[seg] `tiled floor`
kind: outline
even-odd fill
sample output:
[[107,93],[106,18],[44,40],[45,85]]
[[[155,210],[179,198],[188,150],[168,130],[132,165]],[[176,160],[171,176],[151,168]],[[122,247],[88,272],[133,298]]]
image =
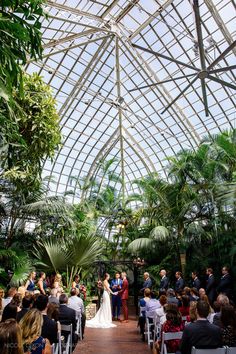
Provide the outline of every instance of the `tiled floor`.
[[142,342],[140,338],[139,332],[137,326],[137,321],[134,316],[130,318],[129,323],[125,323],[113,322],[118,325],[116,328],[104,329],[99,329],[85,328],[85,339],[81,342],[79,342],[73,354],[133,354],[151,354],[151,351],[147,344]]

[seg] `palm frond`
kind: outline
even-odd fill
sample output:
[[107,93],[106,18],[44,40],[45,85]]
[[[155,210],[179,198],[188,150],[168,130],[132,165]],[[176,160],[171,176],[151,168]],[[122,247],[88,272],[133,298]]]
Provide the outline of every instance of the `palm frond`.
[[136,254],[140,251],[142,250],[149,249],[151,246],[153,242],[151,239],[147,238],[139,238],[131,242],[128,246],[128,251],[132,253],[132,254]]
[[150,235],[151,239],[160,241],[164,241],[168,239],[170,236],[169,230],[166,227],[162,226],[156,226],[153,230],[152,228]]

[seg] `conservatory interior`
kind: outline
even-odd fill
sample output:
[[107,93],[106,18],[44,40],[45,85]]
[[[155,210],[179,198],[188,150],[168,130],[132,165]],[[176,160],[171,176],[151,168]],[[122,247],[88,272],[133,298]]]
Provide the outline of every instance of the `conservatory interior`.
[[[178,346],[173,348],[163,340],[170,310],[183,317],[178,331],[185,333],[186,322],[196,322],[202,307],[208,305],[212,320],[218,305],[221,313],[227,310],[232,323],[224,325],[233,329],[234,342],[228,343],[222,333],[222,342],[214,347],[214,353],[228,353],[226,346],[236,347],[236,285],[236,4],[233,0],[2,0],[0,10],[0,319],[0,353],[10,354],[9,344],[16,344],[14,354],[31,353],[43,354],[81,353],[116,354],[166,353],[171,350],[183,354],[196,353],[185,349],[185,335],[171,341]],[[158,308],[163,310],[164,322],[157,323]],[[168,310],[171,295],[176,299],[175,309]],[[185,315],[181,311],[187,298],[189,312]],[[219,296],[227,297],[227,306],[220,304]],[[157,308],[148,311],[149,301],[154,303]],[[214,277],[214,295],[209,287]],[[15,333],[15,340],[6,332]],[[190,317],[193,311],[197,318]]]

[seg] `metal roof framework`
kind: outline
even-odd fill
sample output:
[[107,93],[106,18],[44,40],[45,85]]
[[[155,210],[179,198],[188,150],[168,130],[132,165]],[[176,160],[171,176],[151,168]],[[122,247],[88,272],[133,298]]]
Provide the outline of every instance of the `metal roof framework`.
[[[101,160],[117,157],[113,167],[116,173],[121,176],[122,183],[116,185],[123,196],[136,191],[132,181],[153,172],[158,172],[161,176],[166,177],[167,157],[175,154],[182,149],[196,148],[203,136],[217,133],[235,126],[236,88],[236,44],[236,6],[234,0],[148,0],[56,0],[47,2],[46,9],[49,18],[43,22],[43,35],[44,51],[42,60],[36,62],[28,61],[27,72],[38,72],[52,88],[58,105],[63,142],[53,162],[45,161],[43,175],[53,177],[48,179],[51,193],[59,195],[72,190],[71,201],[77,201],[88,194],[79,192],[76,178],[81,179],[102,176]],[[215,82],[204,76],[199,80],[193,80],[192,74],[199,71],[203,62],[205,68],[214,66]],[[193,6],[199,6],[199,21],[194,17]],[[202,95],[202,84],[204,80],[206,97]],[[201,44],[199,41],[199,23],[201,28]],[[207,100],[208,112],[204,106]]]

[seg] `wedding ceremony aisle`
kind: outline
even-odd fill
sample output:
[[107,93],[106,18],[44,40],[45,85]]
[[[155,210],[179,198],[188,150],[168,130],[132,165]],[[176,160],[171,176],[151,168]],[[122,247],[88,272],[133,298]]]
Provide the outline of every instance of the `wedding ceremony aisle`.
[[117,324],[117,328],[103,329],[85,328],[85,336],[83,341],[79,342],[73,354],[80,354],[78,353],[89,354],[133,354],[131,353],[140,354],[152,353],[147,344],[141,341],[139,333],[137,326],[137,321],[135,317],[131,316],[128,323],[113,322]]

